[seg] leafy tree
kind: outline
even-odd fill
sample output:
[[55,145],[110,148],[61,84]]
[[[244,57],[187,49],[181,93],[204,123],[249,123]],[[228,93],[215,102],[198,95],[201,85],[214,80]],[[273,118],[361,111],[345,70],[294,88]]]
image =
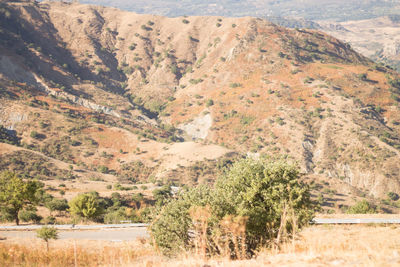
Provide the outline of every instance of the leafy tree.
[[43,239],[46,243],[47,251],[49,251],[49,240],[54,239],[54,240],[58,239],[58,236],[57,229],[53,227],[43,226],[43,227],[37,230],[37,237]]
[[66,199],[52,199],[52,200],[46,203],[45,204],[46,208],[48,208],[49,209],[51,213],[55,211],[62,212],[60,211],[65,211],[69,208],[68,203]]
[[25,209],[20,211],[18,216],[20,220],[24,222],[28,222],[33,221],[34,223],[38,223],[44,218],[41,216],[37,215],[36,211],[37,211],[36,207],[29,207]]
[[153,190],[152,195],[153,193],[154,200],[155,200],[157,205],[163,205],[172,195],[171,190],[171,186],[167,185],[165,185],[160,188]]
[[155,218],[150,225],[150,231],[155,241],[155,243],[165,255],[173,255],[183,248],[188,248],[190,245],[190,237],[188,233],[192,226],[192,221],[189,214],[189,209],[193,206],[205,206],[212,202],[211,190],[208,186],[202,185],[197,187],[188,189],[187,191],[181,194],[178,198],[173,200],[162,206],[158,206],[159,209],[154,217]]
[[100,204],[98,193],[94,192],[95,193],[87,193],[81,194],[77,196],[69,202],[69,210],[71,214],[81,218],[92,220],[97,220],[102,215],[104,211],[102,206]]
[[39,203],[40,198],[38,197],[43,190],[42,189],[43,185],[36,181],[28,181],[26,182],[20,178],[14,173],[7,171],[0,173],[0,209],[4,217],[8,219],[15,220],[16,224],[19,225],[19,219],[18,215],[21,210],[25,207],[31,205],[35,205]]
[[[238,240],[242,241],[241,249],[245,247],[248,253],[252,253],[261,246],[269,243],[274,239],[279,242],[281,233],[286,231],[289,235],[308,223],[313,216],[315,205],[310,199],[309,187],[300,182],[298,168],[281,160],[275,161],[248,159],[243,159],[235,163],[218,178],[213,188],[203,185],[190,189],[181,193],[174,199],[159,207],[154,216],[150,229],[156,244],[163,253],[170,255],[176,253],[181,249],[188,249],[193,246],[193,240],[189,235],[189,231],[197,228],[200,222],[206,226],[205,234],[209,253],[221,253],[216,240],[227,240],[231,238],[230,252],[237,255]],[[238,239],[234,239],[227,229],[241,229],[244,225],[242,236]],[[194,223],[193,214],[198,215]],[[195,212],[203,210],[205,212]]]

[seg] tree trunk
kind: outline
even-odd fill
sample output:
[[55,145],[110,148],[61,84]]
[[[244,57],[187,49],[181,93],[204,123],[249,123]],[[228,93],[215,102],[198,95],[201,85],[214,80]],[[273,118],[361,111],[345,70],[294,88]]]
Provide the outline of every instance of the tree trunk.
[[18,212],[15,217],[16,225],[20,225],[19,224],[20,220],[19,222]]
[[48,253],[49,251],[49,241],[46,241],[47,251]]

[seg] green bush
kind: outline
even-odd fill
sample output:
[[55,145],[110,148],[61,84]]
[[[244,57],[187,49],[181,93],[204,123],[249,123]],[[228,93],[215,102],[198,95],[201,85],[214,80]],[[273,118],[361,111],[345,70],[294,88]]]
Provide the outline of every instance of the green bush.
[[60,212],[65,211],[68,209],[68,204],[66,199],[53,199],[44,204],[50,211],[51,212],[56,211]]
[[117,209],[112,209],[105,214],[104,219],[104,223],[111,224],[116,224],[121,223],[121,221],[141,222],[140,221],[140,219],[132,209],[124,207],[120,207]]
[[398,200],[399,199],[399,195],[397,193],[393,192],[390,192],[386,195],[388,195],[388,198],[394,201]]
[[97,171],[103,173],[107,174],[109,171],[108,167],[104,166],[105,165],[100,165],[97,169]]
[[36,139],[37,137],[38,139],[39,134],[35,131],[31,131],[30,136],[31,137]]
[[206,107],[209,107],[214,105],[214,101],[212,99],[208,99],[206,102]]
[[346,213],[351,214],[367,214],[376,213],[376,208],[369,203],[368,201],[364,200],[360,201],[359,201],[354,205],[348,208],[348,209],[346,212]]
[[94,221],[98,220],[103,213],[104,212],[103,208],[100,204],[100,200],[98,194],[99,193],[93,192],[91,193],[87,193],[81,194],[77,196],[69,202],[69,210],[71,214],[80,218],[91,220],[95,220]]
[[19,212],[18,216],[21,221],[26,222],[31,222],[31,221],[37,224],[38,223],[44,218],[38,215],[37,215],[35,210],[23,210]]
[[52,224],[56,224],[56,218],[52,216],[47,216],[47,217],[42,219],[41,222],[43,224],[47,225]]
[[256,249],[267,244],[277,238],[275,241],[279,242],[283,228],[289,235],[308,223],[312,218],[315,206],[311,200],[308,187],[299,181],[299,172],[297,167],[280,160],[275,162],[265,160],[243,159],[233,164],[231,168],[218,178],[213,188],[203,185],[183,191],[174,199],[158,208],[150,229],[152,235],[156,244],[164,254],[173,255],[177,253],[182,249],[187,250],[195,245],[196,239],[190,238],[189,230],[201,231],[200,225],[205,225],[206,245],[209,254],[222,254],[223,242],[229,248],[230,254],[239,257],[239,248],[246,251],[247,255],[253,254]]

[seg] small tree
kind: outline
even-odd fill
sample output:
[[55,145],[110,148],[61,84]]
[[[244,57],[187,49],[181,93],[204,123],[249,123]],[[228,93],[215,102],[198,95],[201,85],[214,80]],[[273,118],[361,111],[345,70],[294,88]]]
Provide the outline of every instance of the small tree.
[[62,212],[62,211],[66,211],[68,208],[68,203],[66,199],[53,199],[45,203],[45,206],[50,210],[50,214],[55,211]]
[[19,225],[19,219],[18,215],[21,210],[25,207],[31,205],[36,205],[40,201],[40,197],[42,190],[43,185],[35,181],[31,181],[25,182],[14,173],[7,171],[0,173],[0,208],[2,215],[11,220],[15,220],[16,224]]
[[89,193],[81,194],[77,196],[69,202],[69,210],[71,214],[77,216],[81,218],[92,220],[97,220],[102,215],[104,211],[99,202],[99,197],[97,192],[91,192],[93,193]]
[[47,251],[49,251],[49,240],[54,239],[54,240],[58,239],[58,236],[57,229],[53,227],[43,226],[43,227],[37,230],[37,237],[43,239],[46,243]]
[[[233,164],[231,168],[218,178],[213,188],[203,185],[183,192],[176,198],[159,207],[150,228],[155,243],[163,253],[171,255],[179,252],[180,249],[189,249],[196,245],[188,231],[198,228],[199,224],[206,225],[207,229],[200,232],[207,236],[203,236],[201,244],[207,244],[207,250],[210,254],[225,251],[230,255],[240,258],[246,254],[251,255],[261,246],[272,244],[279,244],[283,237],[292,235],[311,220],[316,206],[311,200],[308,186],[300,182],[300,175],[297,166],[281,161],[257,160],[248,158],[241,160]],[[199,218],[199,213],[193,218],[194,211],[202,208],[207,207],[208,218]],[[203,240],[207,237],[207,242]]]

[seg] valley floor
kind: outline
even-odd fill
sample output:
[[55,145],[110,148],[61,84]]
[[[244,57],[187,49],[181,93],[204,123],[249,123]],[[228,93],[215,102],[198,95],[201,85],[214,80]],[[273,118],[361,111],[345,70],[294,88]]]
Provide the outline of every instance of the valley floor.
[[0,266],[148,266],[281,266],[400,266],[400,225],[327,225],[325,226],[311,226],[303,230],[295,241],[284,244],[280,250],[265,250],[260,252],[255,259],[240,261],[232,261],[221,258],[215,258],[205,261],[189,252],[182,254],[179,258],[171,259],[160,256],[150,244],[148,240],[142,238],[127,242],[95,241],[83,240],[75,241],[71,239],[51,241],[50,250],[47,254],[44,241],[34,238],[9,238],[0,242]]

